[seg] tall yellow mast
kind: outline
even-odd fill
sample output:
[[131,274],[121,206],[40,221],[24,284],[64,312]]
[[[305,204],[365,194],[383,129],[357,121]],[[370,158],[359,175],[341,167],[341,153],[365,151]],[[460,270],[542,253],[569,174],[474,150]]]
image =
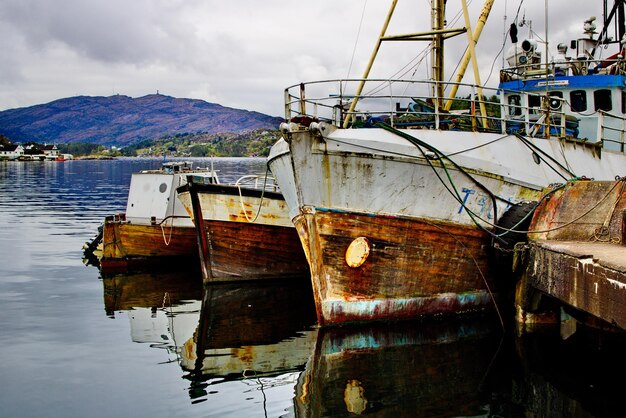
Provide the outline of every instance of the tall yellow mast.
[[[454,81],[456,83],[461,83],[470,60],[475,55],[474,48],[479,39],[495,0],[487,0],[484,5],[473,33],[472,39],[468,41],[468,48],[463,57]],[[450,110],[454,98],[458,90],[458,85],[453,85],[452,87],[445,106],[445,110]],[[468,9],[465,2],[463,2],[464,10]],[[466,18],[466,24],[469,29],[469,22]]]
[[343,127],[346,128],[348,127],[354,111],[358,102],[358,98],[362,92],[363,87],[371,69],[374,62],[377,54],[385,35],[398,0],[393,0],[389,10],[378,40],[371,55],[370,59],[360,83],[355,94],[355,98],[353,99],[347,115],[344,121]]

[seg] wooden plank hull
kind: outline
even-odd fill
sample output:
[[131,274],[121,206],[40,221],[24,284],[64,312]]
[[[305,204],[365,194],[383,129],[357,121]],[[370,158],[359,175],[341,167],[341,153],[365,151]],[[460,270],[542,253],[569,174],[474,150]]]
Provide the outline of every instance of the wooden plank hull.
[[[430,315],[441,315],[488,310],[494,308],[494,301],[487,286],[492,287],[488,262],[488,251],[490,240],[487,234],[477,229],[447,223],[394,217],[374,216],[347,212],[322,210],[318,208],[295,218],[294,222],[303,242],[310,265],[318,320],[321,325],[360,321],[406,319]],[[365,237],[369,244],[369,252],[361,266],[353,267],[348,266],[346,255],[352,242],[359,237]]]
[[[268,164],[286,198],[305,247],[311,267],[319,321],[324,324],[377,319],[398,319],[431,314],[459,313],[483,309],[493,305],[486,283],[478,272],[479,266],[487,281],[487,234],[478,231],[477,225],[490,231],[513,203],[539,200],[542,188],[566,178],[583,175],[600,179],[611,179],[623,171],[624,155],[581,146],[571,142],[497,134],[428,129],[345,129],[326,121],[318,123],[303,118],[281,125],[285,136],[273,146],[268,157]],[[350,268],[343,259],[352,240],[363,236],[361,243],[371,242],[370,254],[362,266]],[[344,223],[345,216],[359,220],[353,225]]]
[[[197,238],[202,250],[201,263],[206,282],[217,282],[300,277],[308,275],[309,267],[297,232],[291,220],[286,202],[280,193],[249,189],[229,185],[193,184],[178,189],[180,200],[194,220],[197,229],[202,235]],[[201,214],[202,222],[195,222],[195,213]]]
[[100,261],[100,266],[102,270],[120,269],[132,267],[148,267],[156,265],[179,263],[196,266],[198,262],[198,253],[195,227],[170,227],[166,225],[142,225],[108,220],[104,222],[103,230],[102,257]]
[[295,228],[245,222],[237,222],[205,220],[205,227],[210,249],[210,258],[214,281],[252,280],[307,276],[309,269],[298,235]]

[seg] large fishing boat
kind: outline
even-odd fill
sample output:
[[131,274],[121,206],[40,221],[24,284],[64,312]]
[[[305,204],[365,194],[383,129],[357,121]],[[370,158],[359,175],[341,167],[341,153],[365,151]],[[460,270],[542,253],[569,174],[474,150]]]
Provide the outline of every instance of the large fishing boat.
[[[303,83],[285,89],[285,123],[281,125],[283,136],[272,148],[267,161],[286,199],[310,265],[318,320],[321,325],[358,321],[398,319],[493,309],[498,288],[490,259],[491,244],[506,248],[514,240],[511,229],[518,229],[545,187],[580,175],[604,181],[626,173],[624,141],[626,103],[624,50],[619,46],[606,58],[607,48],[623,39],[624,23],[619,21],[616,37],[608,38],[609,22],[613,16],[623,16],[623,1],[615,1],[597,38],[594,18],[585,22],[584,35],[570,44],[576,55],[570,56],[567,45],[560,44],[554,59],[544,58],[535,39],[517,40],[517,25],[511,26],[511,45],[498,89],[482,87],[473,50],[493,2],[487,0],[475,30],[471,30],[466,4],[462,1],[465,29],[445,28],[444,0],[433,0],[431,32],[396,36],[386,34],[397,1],[393,1],[374,52],[383,41],[426,40],[432,44],[432,80],[368,79],[375,52],[362,79]],[[443,82],[443,39],[464,32],[468,35],[468,51],[459,67],[474,63],[475,84],[461,84],[461,70],[455,82]]]

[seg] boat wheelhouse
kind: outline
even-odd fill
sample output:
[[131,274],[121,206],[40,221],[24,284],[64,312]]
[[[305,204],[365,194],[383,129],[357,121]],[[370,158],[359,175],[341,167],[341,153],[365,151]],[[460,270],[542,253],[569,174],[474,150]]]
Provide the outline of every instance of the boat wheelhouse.
[[[573,137],[581,140],[599,143],[605,149],[624,152],[624,132],[626,116],[626,67],[624,43],[626,39],[622,38],[619,52],[603,59],[595,56],[602,46],[601,40],[594,38],[596,26],[593,17],[584,21],[584,37],[571,41],[570,46],[575,56],[569,56],[567,43],[558,44],[556,57],[549,63],[543,63],[537,42],[527,38],[518,45],[516,41],[507,53],[508,67],[500,72],[502,98],[509,132],[531,132],[538,120],[551,122],[552,135]],[[543,127],[534,133],[541,135]]]

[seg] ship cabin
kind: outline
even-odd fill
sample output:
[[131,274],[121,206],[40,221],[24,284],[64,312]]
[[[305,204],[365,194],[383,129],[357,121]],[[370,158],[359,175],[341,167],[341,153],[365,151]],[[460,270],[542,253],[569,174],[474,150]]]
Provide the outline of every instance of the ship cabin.
[[600,52],[605,52],[604,46],[594,36],[595,32],[594,17],[585,21],[585,36],[570,43],[569,49],[575,52],[574,56],[568,55],[568,44],[558,44],[556,57],[548,63],[543,63],[537,42],[532,39],[527,39],[513,45],[508,51],[506,57],[508,68],[501,70],[499,85],[504,116],[508,132],[517,132],[535,136],[545,136],[544,129],[549,129],[550,135],[572,138],[600,145],[605,149],[624,152],[624,135],[626,116],[626,81],[625,42],[622,38],[620,51],[604,59],[595,57]]

